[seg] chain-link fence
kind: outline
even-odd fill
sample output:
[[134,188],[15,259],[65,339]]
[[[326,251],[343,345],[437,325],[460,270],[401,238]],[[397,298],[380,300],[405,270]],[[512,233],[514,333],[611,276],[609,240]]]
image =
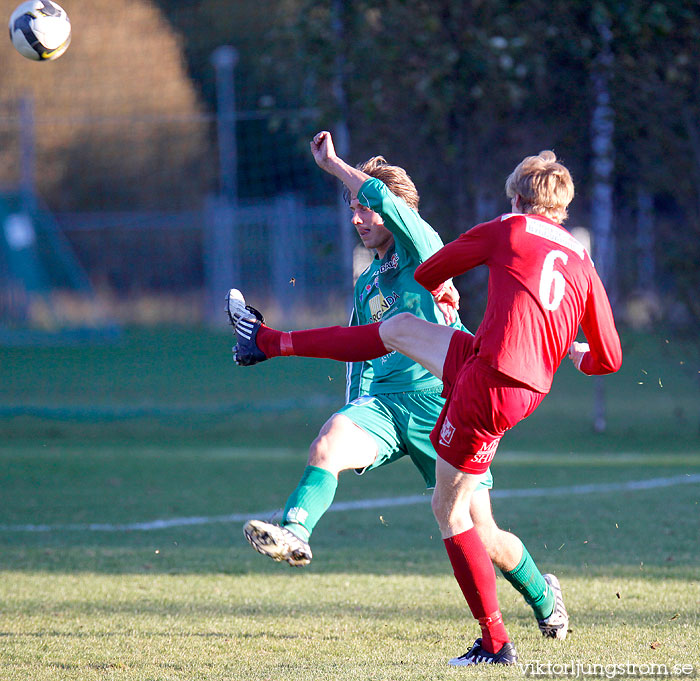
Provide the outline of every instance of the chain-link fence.
[[[80,111],[47,117],[29,96],[19,100],[0,102],[0,180],[5,189],[4,239],[0,239],[0,286],[15,291],[12,304],[0,308],[3,326],[32,325],[32,295],[53,301],[52,287],[65,289],[61,300],[71,299],[71,286],[50,277],[54,260],[72,261],[74,279],[90,279],[93,292],[111,317],[128,322],[202,322],[222,318],[222,301],[228,286],[239,286],[267,305],[281,322],[293,323],[295,315],[345,319],[350,284],[348,276],[350,254],[344,252],[341,230],[350,229],[349,216],[339,205],[337,184],[315,166],[307,143],[317,124],[311,111],[236,111],[234,102],[219,99],[219,112],[209,113],[92,116]],[[19,213],[28,217],[24,223],[34,236],[20,243],[7,236]],[[61,234],[61,244],[45,247],[48,215],[54,232]],[[72,314],[56,309],[54,319],[73,319],[79,306],[74,305]],[[15,294],[33,280],[43,285],[30,286],[25,296]],[[76,297],[85,293],[73,286]]]

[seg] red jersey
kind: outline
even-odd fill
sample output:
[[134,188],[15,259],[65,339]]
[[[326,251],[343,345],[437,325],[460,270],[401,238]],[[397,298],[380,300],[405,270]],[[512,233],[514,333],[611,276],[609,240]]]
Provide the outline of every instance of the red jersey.
[[420,265],[415,272],[415,279],[428,290],[434,291],[447,279],[484,263],[489,269],[488,300],[484,317],[475,335],[474,352],[498,371],[542,393],[550,391],[554,374],[575,338],[580,324],[591,349],[585,354],[580,369],[587,374],[604,374],[618,371],[622,360],[621,346],[607,295],[588,253],[572,235],[558,224],[540,215],[507,214],[488,222],[477,225],[444,247]]

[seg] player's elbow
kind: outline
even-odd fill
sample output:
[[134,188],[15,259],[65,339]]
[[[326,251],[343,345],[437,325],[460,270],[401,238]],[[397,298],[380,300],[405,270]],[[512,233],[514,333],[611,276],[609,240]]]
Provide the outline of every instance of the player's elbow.
[[608,362],[607,367],[605,367],[609,370],[605,373],[612,373],[616,372],[621,368],[622,362],[622,351],[621,346],[618,341],[615,347],[611,351],[608,358]]
[[601,364],[601,374],[609,374],[617,372],[621,368],[622,362],[622,357],[620,356],[612,360]]
[[617,371],[621,368],[622,364],[622,354],[620,353],[618,357],[616,359],[613,365],[612,372],[616,372]]
[[594,370],[589,373],[600,375],[605,375],[617,372],[621,368],[622,362],[622,354],[621,351],[618,352],[611,353],[603,357],[596,358],[595,366]]

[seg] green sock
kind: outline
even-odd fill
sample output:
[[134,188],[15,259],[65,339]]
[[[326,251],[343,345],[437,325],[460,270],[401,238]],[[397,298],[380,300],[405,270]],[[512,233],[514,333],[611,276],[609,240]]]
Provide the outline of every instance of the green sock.
[[288,499],[284,510],[283,525],[307,542],[317,523],[332,503],[337,486],[337,478],[327,470],[315,466],[307,465],[299,483]]
[[555,595],[548,586],[527,549],[523,546],[523,555],[517,567],[510,571],[502,571],[504,576],[523,596],[525,600],[532,608],[537,619],[545,619],[552,614],[555,604]]

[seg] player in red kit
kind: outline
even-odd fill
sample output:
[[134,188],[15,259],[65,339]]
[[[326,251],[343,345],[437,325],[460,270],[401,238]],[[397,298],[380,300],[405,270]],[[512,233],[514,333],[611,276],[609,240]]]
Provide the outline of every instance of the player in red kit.
[[[332,335],[334,346],[314,355],[345,361],[348,352],[355,357],[367,347],[367,360],[394,349],[420,363],[443,381],[446,401],[431,437],[437,453],[436,484],[432,505],[454,573],[472,613],[480,625],[482,634],[467,653],[450,661],[451,665],[462,666],[483,663],[514,664],[518,658],[504,626],[497,599],[494,569],[469,515],[470,502],[480,476],[489,466],[504,433],[535,410],[550,389],[554,373],[566,354],[584,374],[607,374],[618,370],[623,356],[608,298],[588,253],[562,226],[575,191],[570,175],[551,150],[524,159],[505,181],[512,212],[470,229],[419,265],[414,278],[437,297],[445,282],[481,264],[489,268],[488,300],[484,317],[475,335],[431,323],[404,312],[377,323],[351,329],[341,336],[326,329],[286,333],[285,342],[293,345],[295,333],[312,335],[317,343]],[[268,348],[277,342],[271,335],[281,333],[262,326],[258,335]],[[575,342],[580,325],[588,343]],[[303,347],[308,347],[309,335],[303,337]],[[552,586],[560,594],[558,582]]]
[[[433,369],[441,372],[446,402],[431,438],[438,454],[436,468],[437,482],[432,505],[458,582],[473,614],[481,624],[482,636],[465,655],[450,661],[453,665],[515,661],[515,653],[504,626],[497,600],[494,574],[484,548],[464,511],[473,491],[475,477],[490,464],[502,435],[537,407],[551,387],[554,373],[567,352],[579,370],[587,374],[607,374],[619,369],[622,357],[620,343],[607,295],[590,258],[582,245],[560,226],[574,192],[570,174],[549,150],[523,160],[508,178],[506,188],[513,212],[472,228],[416,268],[416,280],[432,292],[448,279],[484,263],[489,269],[488,301],[484,317],[474,337],[464,333],[436,334],[423,325],[418,328],[397,317],[394,326],[379,330],[384,344],[407,352],[409,344],[421,343]],[[580,325],[589,344],[574,342]]]

